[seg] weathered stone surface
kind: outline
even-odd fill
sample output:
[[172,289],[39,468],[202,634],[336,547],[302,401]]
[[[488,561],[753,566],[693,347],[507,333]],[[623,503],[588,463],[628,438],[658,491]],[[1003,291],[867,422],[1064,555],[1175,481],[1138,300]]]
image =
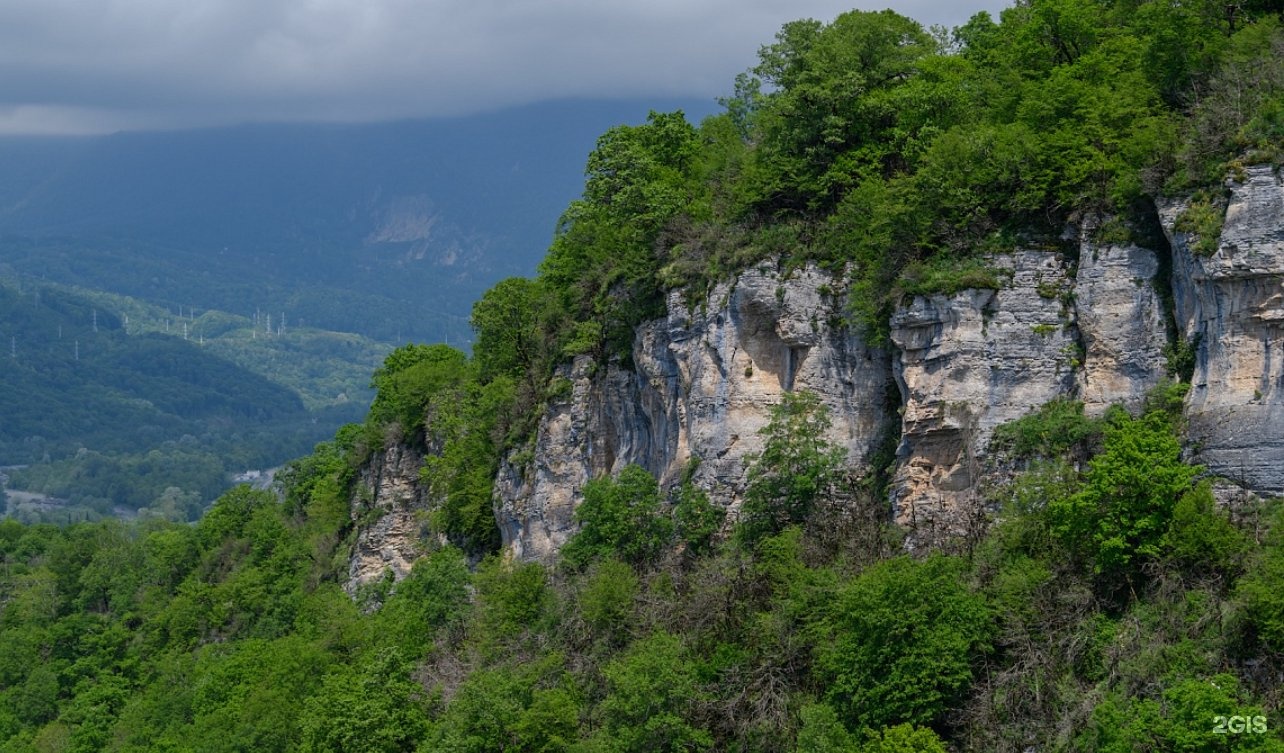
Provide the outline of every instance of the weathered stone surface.
[[748,270],[732,282],[716,286],[703,307],[692,311],[676,293],[668,301],[668,317],[640,327],[633,352],[634,371],[608,367],[595,374],[587,361],[579,361],[565,376],[573,382],[569,397],[551,408],[540,424],[530,460],[518,464],[511,455],[501,470],[495,501],[505,545],[516,558],[548,560],[574,531],[573,512],[585,481],[637,462],[667,485],[675,484],[690,461],[700,461],[692,480],[728,506],[734,520],[744,484],[747,459],[762,449],[761,429],[767,425],[770,410],[788,389],[816,391],[832,415],[830,439],[847,450],[850,463],[862,467],[887,426],[886,396],[892,382],[886,353],[869,348],[846,327],[834,326],[842,291],[840,281],[810,266],[785,276],[770,268]]
[[404,578],[422,552],[421,543],[423,538],[420,515],[427,507],[424,490],[420,482],[420,471],[425,460],[422,453],[405,444],[395,444],[376,453],[360,471],[350,505],[352,519],[358,526],[357,538],[349,563],[348,579],[344,586],[349,595],[355,596],[363,585],[379,582],[390,569],[396,581]]
[[1090,224],[1081,230],[1079,262],[1073,290],[1074,312],[1084,348],[1078,393],[1088,415],[1100,415],[1112,404],[1122,404],[1132,411],[1141,405],[1147,393],[1166,376],[1165,348],[1168,343],[1164,309],[1157,287],[1160,266],[1157,252],[1135,245],[1098,244],[1091,239],[1096,229]]
[[[574,514],[586,482],[638,462],[671,487],[695,459],[694,481],[735,516],[745,487],[746,461],[763,448],[759,432],[786,390],[814,390],[831,411],[830,439],[846,449],[850,465],[862,469],[892,420],[887,394],[899,388],[902,438],[892,492],[896,521],[909,528],[914,546],[962,534],[981,511],[980,486],[1008,477],[986,453],[994,429],[1058,397],[1078,397],[1094,415],[1116,402],[1135,408],[1166,372],[1167,314],[1163,309],[1160,253],[1133,245],[1096,244],[1090,223],[1080,231],[1080,259],[1072,280],[1068,262],[1054,252],[1027,250],[995,257],[992,262],[1012,274],[1004,288],[914,298],[893,314],[890,353],[873,348],[837,321],[844,295],[842,280],[810,267],[785,275],[770,265],[746,271],[691,309],[674,293],[665,317],[638,328],[630,368],[600,367],[583,358],[558,372],[569,388],[546,411],[531,445],[502,462],[493,500],[505,547],[514,558],[549,561],[575,529]],[[1216,254],[1203,258],[1192,252],[1190,238],[1175,229],[1185,204],[1162,204],[1160,218],[1172,246],[1172,288],[1177,329],[1187,341],[1197,342],[1195,373],[1186,407],[1193,456],[1215,472],[1255,492],[1284,493],[1284,182],[1270,167],[1258,166],[1230,186],[1230,204]],[[422,458],[401,447],[378,455],[359,483],[353,519],[373,506],[388,512],[360,532],[350,571],[349,592],[391,570],[398,578],[408,571],[422,536],[416,511],[428,507],[417,482]],[[1220,502],[1235,497],[1219,486]]]
[[1195,369],[1186,406],[1191,444],[1196,461],[1206,464],[1210,470],[1260,492],[1284,493],[1284,182],[1273,168],[1264,165],[1247,168],[1245,181],[1229,183],[1231,195],[1217,251],[1209,257],[1197,255],[1191,248],[1192,237],[1175,228],[1187,204],[1175,201],[1161,206],[1161,218],[1173,248],[1173,284],[1177,324],[1186,340],[1197,344]]
[[524,460],[521,453],[510,454],[501,465],[495,488],[496,514],[504,545],[513,557],[528,560],[550,560],[575,529],[574,510],[581,499],[584,483],[603,474],[613,473],[634,462],[651,467],[662,463],[652,451],[655,444],[642,388],[635,373],[612,366],[599,370],[589,357],[580,357],[569,367],[561,368],[555,378],[568,380],[571,386],[565,397],[551,404],[539,424],[532,449]]
[[1012,271],[1011,283],[1000,290],[967,290],[954,295],[918,296],[893,314],[891,338],[897,348],[892,361],[903,399],[902,436],[893,493],[895,520],[913,531],[916,543],[964,534],[967,520],[981,505],[976,493],[982,460],[994,428],[1074,389],[1077,362],[1081,356],[1078,334],[1066,302],[1057,292],[1070,287],[1066,262],[1056,253],[1039,251],[1023,251],[993,257],[993,265]]

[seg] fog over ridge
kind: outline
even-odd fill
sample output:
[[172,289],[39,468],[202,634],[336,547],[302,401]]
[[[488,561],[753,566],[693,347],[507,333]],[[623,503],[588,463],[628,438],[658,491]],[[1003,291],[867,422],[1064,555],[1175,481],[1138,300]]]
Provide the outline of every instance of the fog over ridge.
[[[809,17],[828,21],[852,5],[834,0],[648,0],[542,0],[524,3],[507,0],[191,0],[11,0],[0,6],[0,133],[100,133],[121,130],[198,127],[264,121],[368,121],[467,114],[556,98],[715,97],[729,92],[735,74],[753,65],[756,52],[787,20]],[[957,25],[980,9],[995,13],[1009,3],[990,0],[964,4],[942,0],[894,0],[893,9],[927,24]]]

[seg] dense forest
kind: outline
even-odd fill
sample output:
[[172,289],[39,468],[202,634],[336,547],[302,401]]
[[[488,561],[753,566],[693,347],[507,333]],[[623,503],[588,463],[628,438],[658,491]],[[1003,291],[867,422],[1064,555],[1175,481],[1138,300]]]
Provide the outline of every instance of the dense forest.
[[[983,254],[1023,243],[1058,244],[1065,223],[1094,215],[1107,235],[1154,233],[1154,197],[1170,193],[1195,197],[1182,222],[1201,237],[1216,236],[1227,173],[1284,159],[1284,6],[1277,0],[1025,0],[995,20],[982,13],[951,33],[931,33],[889,10],[786,24],[714,116],[695,127],[677,112],[606,132],[588,162],[583,196],[568,208],[537,278],[501,281],[474,305],[472,355],[441,345],[402,346],[372,376],[377,396],[364,423],[351,425],[279,474],[279,494],[236,488],[192,526],[156,520],[63,526],[0,523],[0,751],[771,751],[889,753],[964,751],[1284,751],[1284,507],[1270,500],[1219,507],[1203,469],[1183,462],[1180,369],[1133,415],[1119,407],[1090,419],[1077,402],[1057,401],[995,432],[995,443],[1025,470],[988,500],[997,512],[982,535],[933,552],[907,552],[888,511],[884,473],[852,478],[820,430],[829,417],[812,394],[791,393],[774,409],[737,518],[690,483],[665,490],[641,467],[587,484],[578,529],[553,566],[499,557],[491,488],[502,452],[523,453],[544,404],[569,386],[553,369],[572,355],[627,360],[634,326],[659,312],[664,293],[681,289],[696,303],[711,284],[751,264],[818,262],[851,275],[850,324],[874,339],[885,336],[889,310],[904,295],[1002,284]],[[369,519],[354,488],[360,468],[387,444],[402,442],[431,451],[421,476],[438,504],[422,518],[424,555],[405,580],[380,582],[351,598],[342,588],[357,527]]]

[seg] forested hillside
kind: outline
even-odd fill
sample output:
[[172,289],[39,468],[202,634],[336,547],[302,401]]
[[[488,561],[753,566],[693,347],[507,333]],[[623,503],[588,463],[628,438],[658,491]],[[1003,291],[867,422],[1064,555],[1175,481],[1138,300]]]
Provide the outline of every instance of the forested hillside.
[[[1220,505],[1204,469],[1183,461],[1182,347],[1174,342],[1174,375],[1132,412],[1116,407],[1093,419],[1075,401],[1058,400],[995,431],[995,448],[1012,462],[1011,482],[990,489],[976,533],[932,550],[908,548],[890,516],[884,467],[855,477],[823,434],[829,416],[813,394],[791,391],[772,411],[737,514],[689,482],[664,488],[640,466],[586,484],[574,534],[552,566],[500,557],[492,488],[503,455],[521,457],[546,406],[574,386],[554,368],[579,354],[600,366],[629,359],[635,326],[658,313],[666,293],[680,289],[697,308],[714,283],[751,265],[815,262],[850,274],[849,324],[874,341],[887,336],[889,311],[906,295],[1002,285],[985,252],[1061,242],[1066,223],[1095,215],[1101,232],[1127,238],[1155,233],[1157,197],[1193,196],[1181,221],[1196,237],[1215,238],[1224,216],[1224,177],[1284,158],[1284,7],[1278,1],[1028,0],[996,20],[980,14],[951,35],[934,35],[891,11],[788,24],[726,99],[725,112],[694,126],[679,111],[606,132],[588,162],[583,196],[569,206],[537,278],[504,280],[473,306],[471,355],[442,345],[398,347],[372,376],[378,392],[369,415],[282,472],[279,493],[232,490],[195,525],[112,522],[61,527],[1,523],[0,750],[345,751],[769,751],[886,753],[962,751],[1284,751],[1284,507],[1249,495]],[[427,454],[421,479],[434,503],[417,521],[421,556],[408,576],[344,592],[353,542],[381,517],[360,479],[382,451],[408,445]]]
[[66,521],[154,507],[179,520],[192,518],[228,487],[233,473],[275,466],[304,453],[334,427],[363,414],[369,398],[369,370],[387,349],[356,336],[305,329],[267,329],[251,320],[212,311],[169,312],[133,299],[27,280],[0,280],[0,307],[7,350],[0,366],[0,464],[6,465],[9,486],[62,500],[60,505],[15,506],[10,515]]

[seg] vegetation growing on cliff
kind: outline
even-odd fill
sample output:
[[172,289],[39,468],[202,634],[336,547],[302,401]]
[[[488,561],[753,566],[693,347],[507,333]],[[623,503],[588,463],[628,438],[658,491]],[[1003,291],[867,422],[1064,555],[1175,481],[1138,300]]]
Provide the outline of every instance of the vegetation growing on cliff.
[[[1063,402],[995,435],[1030,467],[989,501],[999,510],[985,535],[958,552],[909,557],[896,543],[880,499],[837,471],[839,453],[821,440],[825,411],[812,396],[794,394],[774,413],[742,513],[729,536],[715,536],[724,504],[687,485],[668,491],[639,467],[590,483],[564,561],[548,566],[501,558],[490,499],[502,458],[520,466],[538,416],[574,387],[556,368],[569,358],[626,359],[634,324],[658,312],[668,289],[700,290],[729,273],[769,258],[849,267],[858,317],[875,337],[897,294],[997,282],[979,254],[1058,227],[1076,211],[1133,211],[1151,192],[1203,183],[1246,148],[1266,159],[1279,125],[1279,3],[1030,0],[993,19],[981,14],[945,40],[890,12],[846,14],[830,24],[788,24],[727,101],[727,112],[696,127],[675,113],[607,132],[590,160],[585,195],[568,210],[538,279],[501,282],[475,305],[473,355],[437,345],[398,348],[373,377],[378,396],[365,425],[351,426],[282,473],[282,495],[234,489],[193,527],[155,520],[52,527],[0,522],[0,750],[349,751],[1011,751],[1284,750],[1280,673],[1284,671],[1284,514],[1276,504],[1222,509],[1181,456],[1172,392],[1159,395],[1138,417],[1117,410],[1098,423]],[[357,468],[390,442],[414,442],[430,454],[423,479],[436,502],[422,556],[404,581],[381,583],[355,602],[341,589],[355,528],[350,507]],[[1263,732],[1217,736],[1217,716],[1263,717]],[[1247,87],[1235,118],[1214,118],[1229,86]]]
[[[459,548],[425,543],[427,553],[373,612],[345,595],[348,481],[362,453],[360,431],[348,431],[284,473],[285,500],[243,488],[226,494],[197,525],[107,522],[59,527],[0,522],[0,643],[0,750],[515,751],[998,751],[1236,750],[1279,751],[1284,609],[1278,586],[1284,554],[1284,520],[1278,507],[1220,509],[1177,456],[1174,421],[1161,400],[1145,416],[1111,415],[1090,463],[1078,470],[1054,458],[1066,447],[1057,435],[1031,440],[1052,465],[1037,465],[994,501],[1006,506],[988,534],[968,553],[908,557],[857,531],[866,521],[826,518],[825,506],[793,508],[798,516],[702,547],[679,547],[681,516],[640,467],[594,483],[566,562],[556,567],[487,558],[472,570]],[[1214,735],[1215,716],[1263,716],[1267,731],[1231,737]],[[781,423],[779,442],[806,444],[796,421]],[[767,484],[759,492],[784,504],[799,490]],[[809,464],[825,468],[823,446]]]

